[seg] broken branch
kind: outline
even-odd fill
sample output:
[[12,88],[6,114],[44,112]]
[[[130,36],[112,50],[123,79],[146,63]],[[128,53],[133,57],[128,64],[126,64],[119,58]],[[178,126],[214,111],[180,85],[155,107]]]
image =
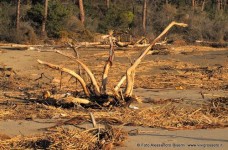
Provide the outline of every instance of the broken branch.
[[71,59],[73,59],[77,61],[83,68],[87,73],[89,76],[93,85],[95,88],[95,95],[99,96],[100,94],[100,89],[94,76],[90,69],[82,62],[75,57],[67,54],[65,54],[60,51],[55,51],[58,53]]
[[133,64],[129,69],[128,67],[128,69],[125,76],[123,76],[118,84],[115,88],[115,91],[119,91],[118,90],[123,82],[124,82],[126,78],[127,80],[127,85],[125,91],[125,95],[126,97],[130,97],[132,94],[133,87],[134,83],[134,75],[136,67],[139,65],[142,59],[142,57],[143,59],[155,44],[156,42],[160,40],[160,38],[166,34],[172,27],[176,25],[176,26],[187,27],[187,24],[182,23],[178,23],[173,21],[174,22],[171,22],[157,38],[153,40],[151,44],[145,49]]
[[104,94],[106,94],[106,89],[108,78],[108,74],[109,70],[112,65],[114,58],[114,46],[113,39],[112,35],[113,33],[114,32],[110,31],[109,36],[110,48],[109,52],[109,56],[108,60],[107,60],[103,71],[102,80],[101,92]]
[[87,89],[85,81],[81,78],[78,74],[71,70],[57,65],[42,61],[38,59],[38,61],[37,59],[38,63],[45,65],[53,69],[59,70],[63,72],[65,72],[76,78],[80,83],[83,88],[83,90],[86,95],[86,96],[90,97],[90,95],[88,89]]

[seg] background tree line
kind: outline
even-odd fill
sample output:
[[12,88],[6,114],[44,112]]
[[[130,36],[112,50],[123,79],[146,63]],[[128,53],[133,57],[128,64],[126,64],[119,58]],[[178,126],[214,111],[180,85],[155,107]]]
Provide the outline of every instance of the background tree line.
[[48,38],[52,38],[56,39],[63,38],[71,38],[79,41],[88,40],[93,40],[95,33],[107,33],[108,30],[113,29],[117,32],[130,34],[136,37],[144,35],[150,38],[154,37],[169,23],[174,20],[184,22],[189,24],[189,27],[178,31],[173,31],[169,37],[173,39],[181,38],[191,42],[197,40],[219,41],[222,42],[228,40],[228,19],[227,0],[124,0],[126,1],[120,0],[0,0],[0,40],[9,42],[26,43],[33,43],[37,41],[42,41]]

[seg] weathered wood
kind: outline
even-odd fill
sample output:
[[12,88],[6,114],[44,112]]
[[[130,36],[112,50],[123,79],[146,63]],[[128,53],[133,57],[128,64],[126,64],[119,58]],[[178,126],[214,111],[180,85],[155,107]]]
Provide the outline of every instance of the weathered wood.
[[135,45],[141,44],[142,41],[147,40],[146,37],[142,36],[144,37],[142,37],[137,41],[136,41],[134,45]]
[[114,45],[112,36],[113,32],[110,32],[109,40],[110,44],[109,56],[108,60],[107,60],[105,65],[104,68],[102,78],[102,83],[101,90],[102,94],[106,94],[107,90],[106,92],[106,88],[108,80],[108,76],[109,70],[112,65],[114,58]]
[[97,124],[94,116],[90,111],[89,115],[90,113],[90,117],[94,128],[98,127],[97,126]]
[[126,73],[126,79],[127,83],[125,91],[125,95],[126,97],[130,97],[132,96],[134,81],[135,71],[136,67],[140,64],[141,61],[147,54],[156,43],[157,42],[159,41],[161,37],[165,35],[174,25],[184,27],[188,26],[186,25],[188,24],[173,22],[169,24],[159,36],[155,39],[153,41],[150,46],[147,47],[144,51],[137,59],[130,68],[129,67]]
[[100,89],[94,76],[92,72],[85,64],[75,57],[71,55],[65,54],[60,51],[55,51],[58,53],[71,59],[73,59],[82,66],[82,68],[86,71],[90,78],[95,90],[95,95],[100,96]]
[[147,54],[156,43],[157,42],[159,41],[161,37],[165,35],[174,25],[184,27],[188,26],[186,25],[188,24],[173,22],[169,24],[159,36],[155,39],[153,41],[150,46],[147,47],[144,51],[137,59],[130,68],[129,67],[126,73],[126,79],[127,83],[125,91],[125,95],[126,97],[130,97],[132,96],[134,81],[135,71],[136,67],[140,64],[141,61]]
[[176,25],[176,26],[187,27],[187,24],[174,22],[171,22],[157,38],[153,40],[151,44],[145,49],[133,64],[126,72],[126,75],[122,77],[120,81],[119,81],[117,85],[114,89],[115,92],[117,93],[117,92],[126,79],[127,79],[127,83],[125,91],[125,95],[126,97],[130,97],[132,94],[133,87],[134,83],[134,76],[136,67],[140,64],[141,61],[147,54],[155,44],[155,43],[159,41],[161,37],[165,35],[172,27]]
[[81,104],[87,104],[91,103],[89,100],[81,98],[77,98],[70,96],[62,99],[67,103]]
[[45,65],[53,69],[62,71],[63,72],[67,73],[74,77],[78,80],[81,85],[86,96],[90,97],[90,94],[88,89],[87,89],[85,81],[81,78],[78,74],[71,70],[60,66],[58,65],[53,64],[46,62],[42,61],[38,59],[38,61],[37,59],[38,63]]
[[130,43],[117,42],[114,43],[119,47],[128,47],[128,46]]
[[117,93],[119,89],[126,79],[126,75],[124,75],[115,87],[114,89],[115,93]]
[[197,40],[196,43],[201,45],[204,46],[216,47],[217,48],[228,47],[228,42],[222,42],[224,43],[220,42],[215,42],[205,41],[201,41]]

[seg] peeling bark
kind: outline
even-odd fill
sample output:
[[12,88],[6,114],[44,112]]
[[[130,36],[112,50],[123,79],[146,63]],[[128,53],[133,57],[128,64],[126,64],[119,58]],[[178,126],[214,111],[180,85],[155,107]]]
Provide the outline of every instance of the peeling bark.
[[107,60],[103,71],[102,80],[101,92],[102,94],[106,94],[107,91],[106,91],[108,79],[108,76],[109,70],[112,65],[114,58],[114,45],[112,37],[112,32],[109,37],[110,47],[109,56],[108,60]]

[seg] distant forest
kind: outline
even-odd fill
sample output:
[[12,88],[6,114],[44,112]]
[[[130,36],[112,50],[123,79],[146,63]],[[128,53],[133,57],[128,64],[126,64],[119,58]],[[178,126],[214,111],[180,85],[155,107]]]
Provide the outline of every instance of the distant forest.
[[213,41],[217,41],[221,42],[228,41],[228,0],[0,0],[0,41],[22,43],[35,43],[44,41],[47,39],[53,39],[57,40],[62,39],[71,39],[79,41],[93,41],[95,36],[99,33],[103,34],[107,34],[109,30],[114,30],[115,33],[122,33],[131,35],[135,37],[145,36],[152,40],[157,35],[172,21],[177,21],[187,23],[189,27],[177,30],[173,29],[172,34],[168,35],[168,38],[174,39],[182,39],[188,42],[193,42],[197,40]]

